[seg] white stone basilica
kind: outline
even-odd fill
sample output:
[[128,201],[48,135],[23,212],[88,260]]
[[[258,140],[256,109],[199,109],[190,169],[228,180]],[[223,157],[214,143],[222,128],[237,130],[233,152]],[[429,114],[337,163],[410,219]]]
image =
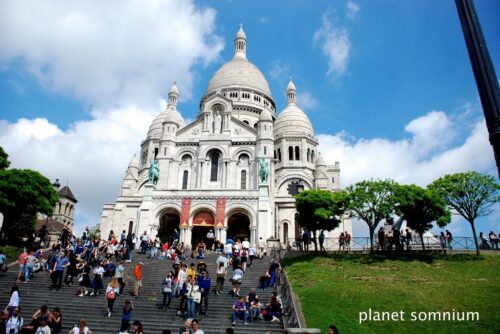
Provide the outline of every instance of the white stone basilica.
[[[180,240],[187,244],[196,243],[213,228],[217,239],[224,241],[228,238],[248,238],[254,244],[260,239],[277,238],[285,245],[291,245],[301,230],[295,221],[295,208],[293,194],[306,189],[340,190],[339,177],[340,171],[338,162],[331,166],[326,165],[318,150],[318,142],[309,119],[296,103],[296,88],[292,81],[288,84],[286,94],[288,103],[276,117],[276,108],[267,80],[259,69],[247,59],[247,37],[241,26],[236,35],[234,57],[220,68],[209,81],[205,94],[201,99],[199,112],[195,121],[187,125],[177,108],[178,90],[175,82],[170,90],[167,108],[154,119],[141,146],[140,162],[133,158],[128,167],[116,203],[104,205],[100,223],[101,232],[106,236],[110,230],[141,234],[145,231],[164,240],[171,240],[175,228],[180,231]],[[156,162],[159,167],[158,179],[153,182],[149,180],[150,169]],[[338,235],[342,229],[352,233],[351,220],[345,220],[333,235]],[[261,170],[268,171],[268,175],[262,175]]]

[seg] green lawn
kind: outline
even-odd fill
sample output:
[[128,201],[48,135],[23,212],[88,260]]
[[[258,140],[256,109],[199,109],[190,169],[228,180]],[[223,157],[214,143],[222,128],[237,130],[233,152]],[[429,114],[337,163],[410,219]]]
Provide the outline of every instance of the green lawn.
[[[500,333],[500,256],[491,255],[478,257],[466,255],[458,255],[446,257],[409,259],[401,258],[390,259],[375,255],[348,255],[344,256],[311,256],[285,260],[285,267],[295,293],[299,296],[308,327],[321,329],[323,333],[327,333],[328,324],[336,324],[342,334],[349,333],[446,333]],[[479,312],[479,321],[411,321],[413,311],[416,317],[426,315],[430,312],[461,312],[475,312]],[[376,321],[375,312],[399,312],[395,320]],[[371,307],[372,313],[372,321],[367,320],[360,325],[360,312],[368,312]],[[404,312],[402,322],[400,310]]]
[[23,252],[23,248],[21,247],[14,246],[10,245],[3,245],[5,246],[0,246],[0,250],[1,248],[7,257],[8,263],[10,263],[16,261],[21,253]]

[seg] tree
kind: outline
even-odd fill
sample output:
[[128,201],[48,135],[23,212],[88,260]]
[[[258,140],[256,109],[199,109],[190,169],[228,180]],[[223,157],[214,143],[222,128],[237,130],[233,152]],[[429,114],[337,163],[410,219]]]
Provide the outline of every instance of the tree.
[[439,227],[445,227],[451,220],[451,215],[446,204],[434,190],[424,189],[415,185],[397,185],[394,194],[396,214],[400,216],[407,222],[407,226],[418,233],[422,241],[423,250],[425,253],[425,244],[423,238],[423,234],[432,227],[432,222],[436,222]]
[[10,163],[10,161],[8,161],[8,154],[4,151],[2,147],[0,147],[0,170],[4,170],[9,167]]
[[346,192],[342,191],[338,191],[334,192],[326,190],[306,190],[295,196],[295,203],[298,213],[298,219],[299,225],[307,231],[313,232],[315,251],[317,250],[316,230],[332,230],[338,226],[341,221],[340,218],[346,210],[348,202],[348,197]]
[[370,248],[373,252],[373,239],[374,233],[379,223],[394,211],[394,199],[393,194],[396,184],[393,180],[388,179],[386,180],[376,180],[362,181],[348,187],[347,191],[349,195],[349,208],[354,216],[362,220],[368,225],[370,236]]
[[[3,235],[8,238],[18,239],[19,236],[31,235],[35,226],[37,213],[48,215],[52,215],[53,207],[59,200],[56,192],[49,180],[38,172],[25,169],[0,169],[0,211],[4,216],[4,222],[2,228]],[[1,149],[0,156],[7,156]],[[9,163],[5,157],[6,164],[8,167]]]
[[453,211],[467,220],[471,226],[476,248],[477,255],[479,255],[479,247],[474,223],[476,218],[487,216],[493,211],[491,208],[494,204],[500,201],[500,186],[491,175],[484,175],[474,171],[468,171],[470,172],[452,174],[446,175],[429,185],[429,189],[435,190]]

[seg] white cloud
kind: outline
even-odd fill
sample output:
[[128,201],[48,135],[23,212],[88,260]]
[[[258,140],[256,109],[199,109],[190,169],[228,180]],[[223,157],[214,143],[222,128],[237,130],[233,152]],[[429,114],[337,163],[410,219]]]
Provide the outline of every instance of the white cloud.
[[299,106],[307,110],[309,110],[317,108],[319,104],[319,101],[313,96],[311,92],[305,91],[303,92],[297,93],[297,102]]
[[287,65],[282,63],[282,61],[278,59],[279,60],[273,60],[270,65],[270,70],[268,71],[269,75],[273,80],[277,81],[281,81],[283,82],[289,77],[290,73],[290,67]]
[[443,111],[432,111],[424,116],[416,118],[407,124],[405,128],[405,131],[409,132],[413,137],[411,142],[412,150],[417,157],[427,156],[430,153],[442,149],[447,148],[449,143],[454,139],[457,133],[452,122]]
[[[318,135],[321,152],[327,163],[332,164],[336,161],[340,162],[342,187],[367,179],[380,179],[391,178],[402,184],[414,184],[425,186],[434,180],[447,174],[471,170],[496,175],[496,169],[492,149],[488,140],[488,133],[484,121],[475,121],[469,130],[461,121],[463,115],[452,118],[441,111],[432,111],[427,114],[413,120],[406,125],[405,130],[409,132],[410,138],[395,140],[390,140],[382,138],[354,138],[345,132],[341,132],[334,135],[326,134]],[[500,230],[500,205],[496,205],[496,211],[490,216],[477,220],[477,230],[489,231],[492,227],[496,230]],[[454,216],[452,223],[447,227],[456,235],[467,236],[471,235],[470,227],[464,219]],[[362,236],[368,235],[368,230],[363,222],[355,222],[354,227],[355,235]],[[451,140],[456,135],[445,133],[458,128],[464,130],[464,139],[458,143]]]
[[[364,138],[354,139],[344,132],[333,135],[325,134],[318,135],[322,154],[328,163],[341,161],[342,181],[344,186],[366,179],[375,178],[391,178],[402,183],[413,183],[424,186],[431,182],[435,179],[448,173],[472,170],[491,172],[495,165],[484,121],[477,122],[470,131],[463,142],[455,146],[443,146],[442,142],[449,140],[442,133],[453,127],[450,118],[443,112],[433,111],[410,122],[405,128],[411,134],[410,138],[391,141],[383,138]],[[443,125],[433,124],[438,118]],[[434,152],[436,147],[440,147],[440,151]],[[424,125],[429,124],[428,130]]]
[[167,92],[173,80],[177,80],[181,99],[189,99],[197,67],[207,65],[217,60],[224,45],[222,40],[216,33],[216,11],[206,6],[197,7],[193,1],[122,1],[114,0],[89,3],[83,1],[69,2],[49,1],[31,1],[2,2],[0,9],[0,69],[23,69],[37,78],[45,90],[75,97],[90,107],[90,120],[76,122],[67,129],[60,129],[50,118],[20,119],[12,123],[0,120],[0,142],[10,156],[12,167],[36,169],[51,179],[60,178],[63,184],[67,181],[79,201],[76,212],[77,228],[97,224],[103,203],[115,201],[121,179],[133,154],[137,152],[153,117],[164,108]]
[[347,13],[346,11],[346,16],[351,20],[353,20],[357,18],[358,14],[361,9],[361,6],[357,3],[353,1],[348,1],[346,5]]
[[322,27],[317,30],[314,34],[313,39],[315,45],[320,44],[322,52],[328,59],[328,67],[327,76],[331,75],[337,77],[345,73],[349,59],[351,44],[348,32],[345,28],[334,26],[330,20],[327,13],[323,15],[322,22],[323,22]]
[[184,98],[189,97],[193,79],[192,67],[196,64],[207,64],[216,60],[223,47],[222,39],[214,34],[216,11],[208,7],[196,8],[192,1],[123,1],[116,0],[93,2],[75,1],[15,1],[2,3],[0,13],[0,66],[4,67],[19,59],[27,71],[36,76],[45,88],[58,92],[67,93],[92,104],[113,106],[130,103],[147,104],[165,95],[172,81],[177,79]]
[[81,121],[74,124],[70,129],[63,131],[46,119],[38,118],[33,120],[21,119],[14,123],[0,122],[0,140],[12,163],[11,167],[36,169],[52,180],[59,177],[63,185],[67,180],[70,187],[79,201],[76,212],[78,226],[96,225],[103,203],[114,201],[118,193],[120,181],[133,154],[138,152],[140,143],[143,139],[154,116],[160,110],[146,110],[135,107],[126,107],[107,111],[106,115],[89,121]]

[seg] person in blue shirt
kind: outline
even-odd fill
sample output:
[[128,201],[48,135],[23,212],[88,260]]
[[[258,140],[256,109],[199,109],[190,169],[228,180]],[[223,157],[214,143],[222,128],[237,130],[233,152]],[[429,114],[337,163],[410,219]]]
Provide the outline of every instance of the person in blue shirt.
[[60,289],[62,282],[64,272],[64,268],[68,266],[69,264],[69,260],[66,256],[65,252],[61,252],[59,256],[58,256],[54,265],[53,270],[51,274],[53,285],[52,283],[51,289],[56,288],[57,290]]
[[202,275],[198,280],[198,285],[200,289],[201,294],[200,309],[202,309],[202,308],[203,303],[205,307],[205,311],[200,313],[207,315],[208,315],[208,298],[211,285],[211,280],[206,270],[202,270]]

